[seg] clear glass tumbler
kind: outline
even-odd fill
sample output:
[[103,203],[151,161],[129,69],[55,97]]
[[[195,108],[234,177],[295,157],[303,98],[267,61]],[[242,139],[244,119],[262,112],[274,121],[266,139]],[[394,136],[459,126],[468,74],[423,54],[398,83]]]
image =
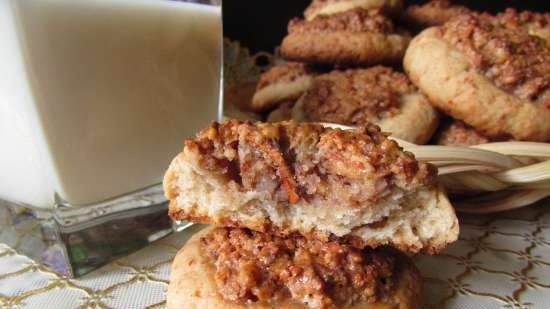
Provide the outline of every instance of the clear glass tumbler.
[[[209,122],[220,118],[220,91],[222,59],[221,1],[119,0],[8,0],[0,2],[0,36],[3,46],[0,50],[0,127],[0,199],[7,209],[2,213],[13,222],[0,228],[15,233],[0,233],[0,241],[18,243],[30,255],[66,274],[79,275],[168,233],[173,229],[165,213],[166,204],[160,183],[170,160],[181,150],[183,141]],[[2,235],[18,235],[16,224],[38,217],[37,239],[43,241],[43,246],[27,245],[20,240],[2,239]]]

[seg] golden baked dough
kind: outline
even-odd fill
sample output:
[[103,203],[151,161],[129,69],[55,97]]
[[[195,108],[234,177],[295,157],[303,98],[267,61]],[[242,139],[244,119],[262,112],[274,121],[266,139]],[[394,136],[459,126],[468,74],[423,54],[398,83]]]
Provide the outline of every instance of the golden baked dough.
[[311,87],[300,99],[293,109],[293,119],[301,121],[324,122],[355,126],[363,125],[370,122],[379,126],[383,131],[401,139],[418,144],[424,144],[431,138],[438,125],[438,115],[436,111],[427,100],[408,79],[406,75],[383,66],[377,66],[366,69],[351,69],[343,71],[337,70],[318,76],[314,79]]
[[[167,295],[167,309],[201,309],[205,308],[214,309],[266,309],[270,308],[293,309],[312,309],[337,308],[333,306],[328,306],[324,303],[309,302],[305,299],[294,299],[290,294],[285,299],[284,294],[277,299],[272,299],[268,302],[256,301],[231,301],[224,298],[220,292],[217,280],[230,284],[234,274],[220,272],[207,252],[202,239],[207,237],[214,233],[214,229],[208,228],[193,236],[177,254],[173,263]],[[372,309],[421,309],[421,301],[422,280],[418,271],[407,256],[392,251],[387,253],[379,253],[395,261],[393,284],[391,289],[384,293],[384,299],[377,299],[373,301],[359,301],[337,307],[345,309],[365,308]],[[250,277],[252,269],[257,264],[262,265],[262,262],[248,259],[237,265],[239,272],[240,280],[234,284],[250,285],[250,289],[242,289],[242,297],[253,299],[269,296],[259,293],[265,293],[265,289],[254,289],[255,284],[269,285],[269,282],[263,282],[261,277],[252,282],[254,276]],[[372,272],[376,273],[383,265],[377,266],[372,263]],[[313,282],[310,282],[303,287],[317,289]],[[275,258],[281,253],[273,252],[270,257]],[[239,288],[230,285],[229,289]],[[377,284],[383,285],[384,281]],[[261,268],[256,270],[262,272]],[[368,258],[369,254],[364,255]],[[331,246],[339,246],[335,244]],[[295,267],[295,271],[299,270]]]
[[550,141],[550,48],[547,42],[535,36],[529,35],[523,27],[501,22],[502,18],[496,18],[483,14],[471,14],[463,14],[440,27],[426,29],[411,42],[404,59],[404,67],[410,78],[428,97],[431,103],[456,119],[461,120],[489,138],[511,138],[515,139],[546,142]]
[[320,15],[310,21],[306,21],[296,18],[290,21],[288,27],[288,34],[283,40],[281,47],[281,54],[286,60],[310,63],[350,65],[369,65],[383,63],[395,63],[400,62],[411,36],[405,32],[396,30],[391,20],[377,11],[366,11],[362,9],[349,10],[331,15]]

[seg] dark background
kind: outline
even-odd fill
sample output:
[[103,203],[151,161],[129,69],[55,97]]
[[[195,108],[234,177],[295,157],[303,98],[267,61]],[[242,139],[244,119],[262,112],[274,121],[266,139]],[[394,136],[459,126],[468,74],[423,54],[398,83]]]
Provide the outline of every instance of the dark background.
[[[224,35],[234,40],[240,41],[242,45],[248,47],[254,52],[261,50],[268,51],[272,51],[274,47],[278,45],[286,33],[286,25],[291,18],[297,16],[301,16],[304,9],[310,2],[310,0],[223,0],[223,17]],[[514,7],[520,10],[528,10],[546,12],[550,11],[550,0],[490,0],[464,1],[456,0],[455,3],[464,5],[470,8],[480,11],[485,11],[494,13],[503,10],[508,7]],[[422,3],[426,1],[413,1],[405,1],[406,5],[413,3]]]

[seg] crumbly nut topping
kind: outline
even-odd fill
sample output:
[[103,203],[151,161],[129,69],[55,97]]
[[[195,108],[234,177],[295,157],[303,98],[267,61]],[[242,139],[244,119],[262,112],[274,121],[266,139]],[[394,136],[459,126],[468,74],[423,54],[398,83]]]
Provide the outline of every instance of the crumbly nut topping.
[[315,17],[312,21],[307,21],[297,18],[292,19],[288,25],[288,33],[298,33],[324,31],[369,32],[375,32],[384,34],[395,33],[394,25],[391,20],[380,13],[379,10],[371,10],[367,11],[361,8],[354,9],[329,15],[322,15]]
[[395,279],[399,272],[399,264],[394,256],[383,249],[374,250],[370,249],[361,250],[334,242],[323,242],[301,238],[282,238],[271,235],[238,228],[217,228],[201,239],[201,248],[215,269],[215,281],[220,295],[227,300],[246,304],[259,302],[268,303],[294,302],[302,304],[309,308],[335,308],[360,302],[373,302],[383,299],[393,291]]
[[[546,29],[547,32],[550,32],[550,13],[541,13],[526,11],[522,11],[520,12],[512,8],[507,8],[504,12],[497,14],[496,18],[500,21],[501,24],[506,25],[507,28],[523,28],[527,30],[531,35],[539,36],[540,31]],[[548,41],[549,37],[540,37]]]
[[510,12],[495,17],[487,14],[470,13],[456,17],[442,26],[441,31],[442,37],[464,53],[474,65],[490,79],[494,82],[496,86],[523,99],[541,103],[550,108],[550,47],[548,43],[539,37],[530,35],[522,23],[522,17],[511,17]]
[[271,84],[279,82],[291,82],[300,77],[305,76],[311,74],[311,70],[303,63],[289,62],[284,64],[278,65],[271,68],[260,76],[256,89],[259,90]]
[[308,121],[329,122],[350,125],[363,125],[370,122],[393,116],[399,112],[402,95],[413,93],[417,90],[404,74],[382,66],[378,66],[367,69],[358,69],[342,71],[335,71],[315,77],[313,84],[303,97],[303,109]]
[[470,10],[463,6],[455,4],[448,0],[433,0],[421,5],[412,5],[408,7],[405,13],[406,17],[412,21],[417,22],[425,26],[431,26],[440,25],[452,18],[459,15],[470,12]]
[[297,203],[301,199],[309,201],[315,200],[350,207],[369,205],[389,195],[394,187],[406,190],[415,190],[435,183],[436,169],[428,164],[417,162],[412,154],[404,151],[394,142],[381,133],[379,127],[369,124],[360,129],[347,131],[337,129],[325,128],[318,124],[289,122],[271,123],[253,123],[231,120],[221,124],[213,123],[199,133],[196,139],[186,141],[186,151],[196,152],[197,163],[200,167],[227,177],[239,184],[243,191],[257,191],[269,193],[272,199],[281,202]]

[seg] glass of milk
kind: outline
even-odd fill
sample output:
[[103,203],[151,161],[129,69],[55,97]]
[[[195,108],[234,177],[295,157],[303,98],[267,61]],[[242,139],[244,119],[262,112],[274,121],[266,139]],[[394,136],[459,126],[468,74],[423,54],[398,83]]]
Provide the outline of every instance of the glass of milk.
[[0,60],[0,171],[0,198],[39,207],[54,207],[56,194],[68,204],[78,206],[96,203],[159,183],[169,161],[181,149],[183,139],[192,135],[198,129],[218,117],[218,105],[221,61],[221,11],[219,6],[162,0],[9,0],[0,2]]
[[0,200],[35,210],[41,214],[55,212],[56,221],[67,225],[86,224],[103,215],[163,204],[162,191],[158,186],[170,161],[181,149],[183,140],[211,121],[219,119],[221,109],[220,94],[222,51],[221,1],[121,0],[5,0],[0,2],[0,132]]

